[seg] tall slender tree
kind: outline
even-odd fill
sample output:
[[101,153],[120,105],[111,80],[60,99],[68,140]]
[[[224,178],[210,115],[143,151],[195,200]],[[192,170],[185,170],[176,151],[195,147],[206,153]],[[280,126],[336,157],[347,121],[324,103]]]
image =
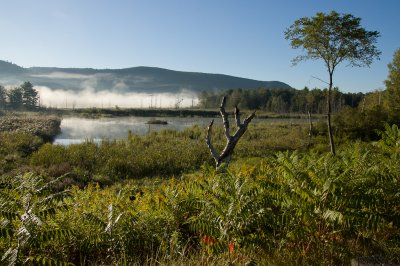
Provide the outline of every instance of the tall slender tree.
[[378,31],[368,31],[361,27],[361,19],[349,14],[341,14],[334,11],[328,14],[318,13],[312,17],[304,17],[297,20],[285,31],[285,38],[290,41],[291,46],[295,49],[302,48],[305,53],[296,57],[292,61],[294,65],[301,61],[310,59],[315,60],[323,60],[329,75],[329,80],[327,94],[327,121],[331,153],[335,156],[335,147],[332,133],[331,122],[331,93],[333,85],[333,74],[338,64],[347,61],[349,65],[359,67],[368,66],[372,63],[374,59],[379,59],[380,52],[375,45],[377,40],[380,35]]

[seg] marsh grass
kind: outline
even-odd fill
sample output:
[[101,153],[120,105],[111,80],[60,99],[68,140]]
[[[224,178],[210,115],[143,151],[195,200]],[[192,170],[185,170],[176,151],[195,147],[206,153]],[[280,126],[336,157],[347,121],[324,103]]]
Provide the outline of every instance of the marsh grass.
[[[130,134],[123,141],[105,141],[99,144],[89,142],[67,146],[44,144],[37,151],[25,153],[17,150],[22,145],[40,140],[21,133],[2,133],[1,154],[14,151],[14,164],[2,164],[3,170],[11,173],[17,169],[33,170],[44,178],[34,178],[41,184],[67,173],[59,182],[52,182],[52,188],[34,199],[43,204],[43,198],[68,188],[68,197],[62,200],[63,207],[45,218],[46,227],[69,233],[59,237],[53,237],[21,250],[17,261],[32,255],[47,259],[55,258],[77,265],[336,265],[350,264],[351,259],[366,256],[379,256],[389,263],[400,263],[399,238],[400,215],[399,207],[399,128],[387,126],[377,143],[354,142],[342,143],[335,158],[322,149],[327,146],[324,136],[315,136],[312,147],[307,149],[308,133],[306,124],[278,124],[267,125],[260,123],[251,126],[239,143],[229,168],[215,169],[205,143],[205,128],[195,127],[179,132],[167,130],[142,136]],[[1,203],[0,208],[0,251],[3,253],[17,245],[16,239],[10,242],[8,217],[10,212],[25,211],[17,204],[11,206]],[[30,194],[31,188],[24,186],[7,186],[8,180],[19,181],[9,174],[0,187],[0,197]],[[225,142],[222,126],[215,128],[212,136],[217,149],[222,148]],[[43,228],[34,224],[30,230],[37,233]]]
[[[66,146],[46,144],[30,156],[30,165],[36,169],[42,169],[40,173],[50,176],[64,174],[69,172],[76,183],[82,186],[92,181],[105,185],[109,185],[120,180],[159,176],[178,176],[184,173],[196,171],[203,165],[212,164],[212,158],[205,144],[205,128],[195,126],[182,131],[164,130],[157,132],[152,132],[144,136],[140,136],[129,133],[126,140],[104,140],[99,144],[89,141],[83,143]],[[261,158],[269,156],[280,150],[306,149],[308,138],[306,124],[289,124],[279,123],[267,124],[259,123],[251,126],[236,147],[233,157],[233,161],[248,158]],[[226,142],[222,125],[217,125],[212,135],[213,141],[217,150],[222,150]]]

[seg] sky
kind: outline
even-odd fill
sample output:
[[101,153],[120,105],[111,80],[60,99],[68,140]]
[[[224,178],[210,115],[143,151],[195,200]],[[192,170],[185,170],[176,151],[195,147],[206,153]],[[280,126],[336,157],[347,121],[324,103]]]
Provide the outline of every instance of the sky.
[[322,88],[327,85],[318,79],[328,80],[328,75],[322,61],[307,61],[292,67],[291,60],[303,51],[291,49],[288,41],[284,37],[284,31],[297,19],[320,12],[328,13],[333,10],[342,13],[348,13],[361,18],[361,26],[369,30],[379,31],[381,35],[377,44],[382,53],[379,61],[375,61],[370,67],[358,68],[350,67],[345,63],[340,64],[334,74],[334,85],[344,92],[368,92],[383,88],[388,72],[387,64],[392,61],[395,50],[400,48],[400,36],[398,28],[400,24],[400,0],[339,0],[333,1],[311,0],[161,0],[16,0],[10,1],[2,0],[0,20],[0,60],[6,60],[24,67],[40,66],[45,67],[77,67],[82,68],[113,69],[140,66],[150,66],[182,71],[217,73],[265,81],[278,80],[286,83],[295,88]]

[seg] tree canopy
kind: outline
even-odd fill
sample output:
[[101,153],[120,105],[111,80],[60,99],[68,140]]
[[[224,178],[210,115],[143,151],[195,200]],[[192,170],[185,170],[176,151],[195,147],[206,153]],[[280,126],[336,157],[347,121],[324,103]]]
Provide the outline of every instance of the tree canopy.
[[291,46],[296,49],[300,48],[304,49],[305,53],[294,58],[293,63],[295,64],[303,60],[311,59],[314,60],[322,59],[330,73],[334,71],[336,66],[343,61],[348,61],[351,66],[368,66],[372,63],[374,59],[379,59],[380,52],[375,45],[377,40],[380,35],[378,31],[368,31],[360,26],[361,19],[349,14],[340,14],[333,11],[328,14],[322,13],[318,13],[313,17],[304,17],[297,20],[285,31],[285,38],[290,41]]
[[398,116],[399,116],[400,108],[400,49],[397,49],[394,54],[393,61],[390,63],[388,65],[389,72],[387,80],[385,80],[386,90],[386,100],[390,111]]

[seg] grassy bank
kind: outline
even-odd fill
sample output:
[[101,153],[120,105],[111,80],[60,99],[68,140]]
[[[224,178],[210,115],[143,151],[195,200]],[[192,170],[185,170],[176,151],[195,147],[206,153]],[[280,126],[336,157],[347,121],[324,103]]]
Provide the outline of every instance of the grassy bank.
[[46,141],[51,141],[55,136],[61,132],[60,126],[61,122],[60,118],[53,116],[44,116],[36,114],[24,113],[10,113],[0,117],[0,132],[18,132],[30,134],[41,138]]

